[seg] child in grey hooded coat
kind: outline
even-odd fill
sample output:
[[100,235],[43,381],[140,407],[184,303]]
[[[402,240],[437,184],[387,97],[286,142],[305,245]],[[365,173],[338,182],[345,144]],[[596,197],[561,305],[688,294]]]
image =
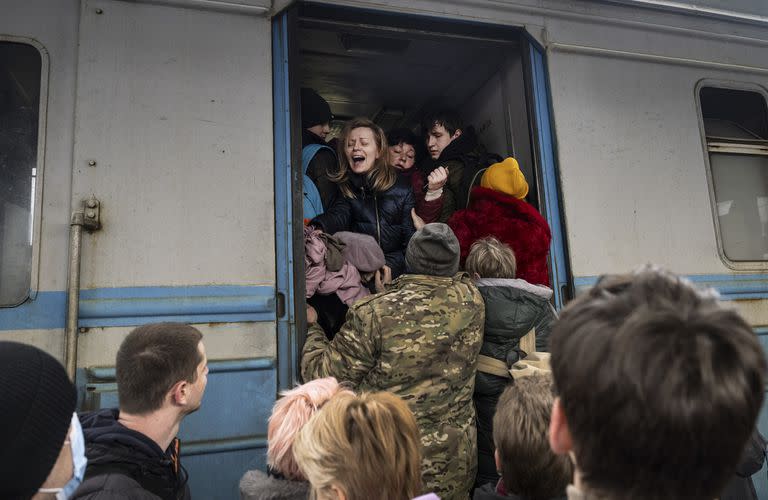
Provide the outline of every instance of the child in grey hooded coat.
[[[532,353],[521,349],[521,339],[531,333],[535,338],[536,351],[548,351],[547,342],[556,314],[549,301],[553,291],[548,287],[533,285],[522,279],[515,279],[516,263],[514,253],[509,246],[492,237],[488,237],[477,241],[471,247],[465,266],[482,296],[485,304],[485,325],[473,398],[477,413],[478,472],[475,486],[479,487],[487,482],[495,485],[499,478],[495,465],[492,422],[498,400],[505,388],[512,380],[508,372],[516,363]],[[483,356],[501,367],[494,374],[484,370],[482,361]]]

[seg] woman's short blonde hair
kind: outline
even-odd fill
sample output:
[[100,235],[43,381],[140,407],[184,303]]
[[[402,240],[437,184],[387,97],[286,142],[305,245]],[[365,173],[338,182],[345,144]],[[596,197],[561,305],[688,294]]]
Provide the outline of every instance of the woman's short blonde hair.
[[337,142],[337,153],[339,161],[339,169],[333,174],[329,176],[332,181],[338,184],[340,190],[346,198],[355,198],[356,196],[349,179],[352,171],[346,155],[346,148],[348,137],[355,128],[367,128],[371,130],[380,155],[366,174],[369,185],[377,192],[384,192],[393,186],[397,179],[397,173],[394,167],[388,163],[388,146],[386,136],[383,130],[371,120],[361,117],[350,119],[345,125]]
[[421,493],[421,457],[419,432],[415,418],[405,402],[391,393],[380,392],[358,395],[339,395],[322,408],[299,433],[294,445],[294,453],[300,468],[311,484],[313,498],[326,498],[334,487],[341,489],[348,500],[408,500]]
[[354,393],[340,385],[334,377],[328,377],[311,381],[283,393],[281,398],[275,403],[272,413],[269,419],[267,435],[268,439],[267,462],[270,468],[284,476],[288,479],[301,480],[305,479],[296,463],[292,449],[294,441],[298,432],[323,405],[334,396],[338,394],[354,395]]
[[472,244],[470,251],[465,262],[465,270],[472,276],[476,275],[482,278],[507,278],[511,279],[516,277],[516,260],[514,252],[511,248],[494,237],[489,236],[481,239]]

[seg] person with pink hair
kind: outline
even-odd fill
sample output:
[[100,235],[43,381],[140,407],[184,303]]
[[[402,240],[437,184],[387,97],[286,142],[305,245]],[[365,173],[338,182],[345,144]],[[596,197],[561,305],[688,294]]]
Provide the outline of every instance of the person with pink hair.
[[314,380],[283,393],[274,406],[268,423],[267,438],[268,442],[267,457],[267,472],[252,470],[245,473],[240,482],[240,492],[241,500],[279,500],[308,499],[310,486],[296,463],[293,452],[294,440],[300,430],[323,405],[338,394],[355,395],[352,391],[339,384],[335,378],[327,377]]

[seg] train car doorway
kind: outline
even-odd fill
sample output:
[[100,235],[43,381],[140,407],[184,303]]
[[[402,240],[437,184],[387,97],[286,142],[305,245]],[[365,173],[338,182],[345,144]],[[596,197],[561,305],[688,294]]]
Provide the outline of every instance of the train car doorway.
[[297,183],[301,176],[301,128],[299,94],[301,86],[313,88],[329,102],[334,116],[329,139],[338,134],[345,120],[361,115],[370,118],[386,131],[399,126],[416,130],[426,108],[451,107],[458,111],[488,151],[504,157],[515,156],[530,186],[528,201],[539,209],[551,226],[553,238],[550,254],[550,277],[557,307],[563,304],[569,294],[567,255],[561,218],[545,59],[542,49],[519,28],[337,7],[307,3],[294,6],[273,19],[273,38],[277,247],[279,386],[288,387],[296,380],[298,353],[304,330],[303,238],[301,225],[302,195]]

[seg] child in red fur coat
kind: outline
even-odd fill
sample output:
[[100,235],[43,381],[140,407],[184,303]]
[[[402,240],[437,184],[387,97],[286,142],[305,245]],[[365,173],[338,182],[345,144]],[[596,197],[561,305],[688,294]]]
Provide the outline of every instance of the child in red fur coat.
[[462,266],[472,244],[479,239],[488,236],[493,236],[512,248],[517,258],[517,277],[533,284],[549,286],[547,259],[551,238],[551,231],[546,221],[537,210],[522,199],[528,194],[528,185],[515,158],[507,158],[502,162],[491,165],[482,176],[481,185],[472,189],[468,207],[453,214],[448,222],[460,242]]

